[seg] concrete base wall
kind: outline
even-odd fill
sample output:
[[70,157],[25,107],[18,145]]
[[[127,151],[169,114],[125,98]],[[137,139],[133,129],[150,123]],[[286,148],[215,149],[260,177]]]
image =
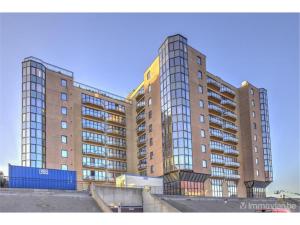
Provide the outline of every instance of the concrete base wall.
[[98,196],[100,198],[104,201],[106,205],[110,207],[122,205],[121,206],[143,206],[142,191],[141,189],[131,188],[125,188],[109,187],[93,185],[92,189],[94,189],[94,195]]
[[143,206],[144,212],[181,212],[166,202],[160,199],[154,195],[152,195],[150,190],[148,189],[144,189],[142,193],[143,199]]

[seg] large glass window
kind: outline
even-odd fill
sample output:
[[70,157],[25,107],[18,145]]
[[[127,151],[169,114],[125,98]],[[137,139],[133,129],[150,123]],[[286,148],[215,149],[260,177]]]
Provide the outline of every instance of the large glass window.
[[222,180],[215,179],[211,179],[212,191],[213,198],[214,197],[222,197],[223,195]]
[[181,169],[192,169],[192,140],[191,121],[190,116],[191,112],[190,107],[189,72],[188,68],[187,39],[179,35],[175,35],[168,38],[163,44],[159,50],[160,70],[160,89],[162,120],[163,145],[164,167],[165,172]]
[[40,63],[30,60],[22,62],[22,151],[21,149],[22,154],[21,158],[22,162],[22,166],[27,166],[36,167],[40,168],[45,167],[45,78],[46,68]]
[[231,197],[237,197],[237,183],[234,181],[227,181],[228,192],[228,196]]

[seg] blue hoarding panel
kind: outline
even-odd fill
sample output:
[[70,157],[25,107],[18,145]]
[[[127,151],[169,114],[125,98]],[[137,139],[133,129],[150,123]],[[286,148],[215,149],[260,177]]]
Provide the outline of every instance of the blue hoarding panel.
[[9,165],[9,188],[23,188],[46,189],[50,189],[71,190],[76,190],[76,171],[59,170],[53,169],[48,169],[28,167]]

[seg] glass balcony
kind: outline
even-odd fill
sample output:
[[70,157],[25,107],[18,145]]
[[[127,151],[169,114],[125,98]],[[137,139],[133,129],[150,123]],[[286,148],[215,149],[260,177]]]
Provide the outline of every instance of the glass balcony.
[[238,162],[229,161],[225,161],[225,166],[234,167],[240,167],[240,163]]
[[141,109],[145,107],[145,101],[141,101],[139,102],[138,102],[136,106],[136,110],[137,112],[141,110]]
[[222,125],[223,129],[227,129],[235,131],[239,130],[238,129],[236,125],[228,122],[226,122]]
[[140,88],[136,95],[136,101],[138,101],[143,97],[144,97],[145,92],[144,89],[145,88],[141,88],[141,90]]
[[218,94],[214,92],[210,91],[208,91],[208,97],[210,97],[210,98],[218,101],[219,103],[222,99],[222,97]]
[[142,148],[142,149],[138,151],[138,158],[145,158],[147,154],[146,149],[147,148]]
[[220,83],[213,79],[209,77],[207,77],[207,84],[211,86],[213,86],[218,89],[220,89],[220,85],[221,87]]
[[210,149],[213,150],[223,152],[224,150],[222,146],[216,145],[210,145]]
[[138,114],[136,118],[136,122],[139,123],[145,119],[145,112],[141,112],[143,113]]
[[141,124],[143,125],[139,125],[136,130],[137,130],[137,133],[140,134],[144,132],[145,130],[145,124]]
[[223,178],[224,177],[224,173],[216,173],[212,171],[211,176],[212,177],[216,177]]
[[233,143],[238,143],[238,139],[236,137],[227,135],[224,135],[223,138],[224,141],[235,142]]
[[144,145],[146,142],[146,137],[147,136],[143,135],[139,137],[137,141],[138,146]]
[[231,89],[223,85],[221,87],[221,91],[220,89],[221,93],[225,93],[231,95],[231,96],[235,96],[235,92]]
[[224,159],[218,158],[211,158],[211,163],[214,164],[224,165]]
[[217,112],[218,114],[222,114],[223,110],[222,108],[214,104],[210,103],[208,103],[208,109],[211,111]]
[[240,179],[240,175],[238,174],[225,174],[225,178],[230,179]]
[[224,148],[224,153],[226,154],[235,155],[239,155],[239,151],[231,148]]
[[224,97],[221,101],[221,104],[224,105],[231,106],[229,107],[235,108],[236,107],[236,103],[233,101],[228,99],[224,99]]
[[219,130],[215,129],[210,129],[210,136],[215,137],[222,139],[223,137],[223,132]]
[[145,163],[141,164],[138,164],[138,170],[143,170],[147,168],[147,164]]
[[213,116],[209,116],[209,122],[215,124],[219,126],[223,126],[223,120],[217,117]]
[[236,120],[237,119],[237,115],[231,111],[227,110],[225,111],[223,111],[223,116],[227,117],[228,118]]

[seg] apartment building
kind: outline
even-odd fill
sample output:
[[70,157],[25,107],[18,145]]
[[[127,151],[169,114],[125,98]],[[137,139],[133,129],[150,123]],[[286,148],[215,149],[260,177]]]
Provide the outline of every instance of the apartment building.
[[117,176],[126,173],[138,174],[144,176],[164,177],[164,193],[169,194],[227,197],[233,196],[244,197],[265,197],[265,188],[273,180],[267,93],[265,89],[256,87],[244,81],[239,89],[206,70],[206,56],[189,45],[186,38],[180,35],[168,36],[159,49],[157,56],[145,71],[140,85],[125,98],[76,82],[71,71],[55,66],[33,57],[25,58],[23,62],[22,143],[22,165],[45,168],[76,170],[79,187],[84,188],[90,181],[113,185]]

